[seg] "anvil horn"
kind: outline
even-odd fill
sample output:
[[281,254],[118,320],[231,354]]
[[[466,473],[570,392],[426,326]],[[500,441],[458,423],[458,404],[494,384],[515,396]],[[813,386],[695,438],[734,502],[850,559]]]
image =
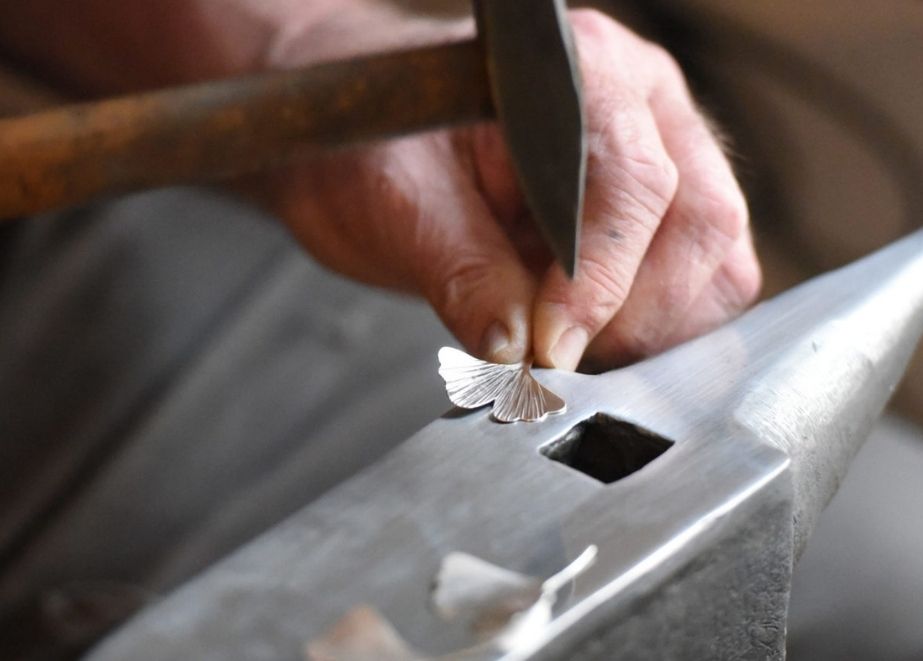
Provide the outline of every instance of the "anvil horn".
[[730,423],[784,452],[790,458],[795,497],[795,545],[799,552],[812,531],[818,516],[836,491],[851,460],[899,383],[923,330],[923,232],[918,232],[891,246],[842,269],[814,279],[754,308],[740,319],[715,332],[637,367],[678,411],[687,424],[701,415],[703,424]]

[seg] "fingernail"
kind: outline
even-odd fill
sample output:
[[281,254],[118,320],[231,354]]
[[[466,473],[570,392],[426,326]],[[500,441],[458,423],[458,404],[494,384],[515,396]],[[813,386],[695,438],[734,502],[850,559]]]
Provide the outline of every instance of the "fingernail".
[[579,326],[573,326],[564,331],[559,337],[548,354],[553,367],[560,369],[574,371],[577,366],[588,344],[589,338],[587,331]]
[[487,360],[494,362],[506,362],[505,358],[510,352],[511,337],[506,325],[499,321],[494,321],[488,327],[483,334],[480,348],[480,354]]

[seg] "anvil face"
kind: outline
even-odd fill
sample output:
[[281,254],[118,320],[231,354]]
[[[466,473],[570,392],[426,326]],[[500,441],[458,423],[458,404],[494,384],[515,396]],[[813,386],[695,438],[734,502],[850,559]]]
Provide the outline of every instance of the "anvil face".
[[782,658],[790,572],[793,559],[896,383],[923,328],[923,234],[917,234],[854,265],[796,288],[715,332],[641,364],[598,376],[539,370],[538,378],[567,401],[568,411],[539,423],[496,424],[485,410],[450,413],[426,427],[377,464],[332,491],[143,615],[97,650],[91,659],[155,659],[298,658],[304,647],[354,607],[367,604],[378,610],[410,645],[428,655],[448,654],[476,643],[470,632],[437,618],[429,604],[431,584],[445,555],[459,550],[524,574],[548,577],[592,544],[600,549],[597,560],[558,602],[552,622],[502,658],[665,658]]

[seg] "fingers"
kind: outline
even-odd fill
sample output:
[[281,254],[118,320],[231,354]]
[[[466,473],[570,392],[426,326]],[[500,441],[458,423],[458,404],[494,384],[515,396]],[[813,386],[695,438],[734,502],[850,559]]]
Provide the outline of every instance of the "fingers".
[[584,354],[592,363],[608,367],[654,353],[730,318],[755,298],[761,278],[749,235],[746,203],[717,138],[694,104],[678,66],[663,50],[637,37],[609,19],[593,12],[575,12],[574,24],[584,74],[590,143],[584,226],[577,277],[570,282],[554,267],[541,283],[533,315],[535,355],[540,363],[573,370]]
[[521,261],[536,279],[543,274],[553,260],[553,255],[539,232],[524,200],[510,155],[498,126],[494,124],[479,124],[460,131],[456,134],[462,150],[467,152],[472,167],[473,181],[496,219],[515,248]]
[[630,287],[651,241],[677,190],[677,172],[664,144],[643,85],[631,77],[638,72],[633,42],[626,42],[627,30],[613,36],[614,23],[591,12],[574,16],[584,73],[588,135],[588,170],[583,226],[576,277],[570,281],[558,266],[552,267],[541,284],[535,304],[533,337],[535,357],[538,363],[565,369],[575,369],[589,341],[614,317],[628,296]]
[[332,155],[315,165],[295,173],[287,190],[296,191],[280,211],[299,239],[321,262],[342,273],[375,285],[398,288],[425,296],[448,328],[470,351],[495,362],[513,362],[523,359],[531,344],[531,305],[535,290],[534,278],[527,272],[448,137],[442,134],[394,141],[382,146]]
[[745,231],[738,239],[727,255],[724,262],[703,289],[688,312],[665,340],[665,346],[672,346],[710,331],[739,314],[750,305],[757,296],[761,285],[761,274],[749,230]]
[[438,230],[420,233],[414,251],[422,257],[416,275],[419,288],[446,325],[468,349],[485,359],[495,362],[515,362],[523,359],[529,351],[531,342],[531,326],[530,311],[535,289],[534,281],[520,261],[516,252],[475,190],[456,191],[455,201],[443,199],[431,207],[440,214]]
[[588,169],[582,233],[576,277],[570,281],[557,265],[547,266],[549,255],[536,232],[522,232],[527,215],[507,154],[495,130],[487,127],[403,139],[327,157],[290,178],[285,188],[290,194],[282,212],[297,236],[319,260],[338,271],[370,283],[409,290],[424,295],[446,324],[470,351],[497,362],[514,362],[531,352],[539,364],[573,370],[585,354],[606,364],[646,355],[726,320],[755,297],[760,275],[748,233],[746,207],[720,146],[689,96],[679,68],[664,53],[598,12],[580,11],[572,14],[584,81],[588,142]]
[[[650,57],[656,70],[658,83],[651,95],[650,104],[666,148],[679,173],[677,193],[644,258],[624,305],[593,342],[587,356],[596,366],[621,364],[662,350],[688,336],[692,328],[707,329],[733,316],[754,298],[759,286],[759,270],[748,233],[748,214],[746,204],[727,159],[706,120],[694,105],[678,68],[665,53],[652,46]],[[739,264],[734,278],[728,279],[722,295],[703,295],[703,290],[716,280],[716,273],[725,261],[733,246],[737,246]],[[701,305],[715,305],[704,311]],[[726,290],[733,284],[735,291]]]
[[[534,279],[524,266],[475,183],[457,160],[435,153],[424,171],[414,172],[414,179],[429,178],[444,185],[418,188],[416,227],[410,243],[404,248],[418,288],[453,334],[472,352],[493,362],[514,362],[524,359],[531,346],[531,326],[530,311],[535,289]],[[418,153],[413,160],[417,167],[423,159]]]

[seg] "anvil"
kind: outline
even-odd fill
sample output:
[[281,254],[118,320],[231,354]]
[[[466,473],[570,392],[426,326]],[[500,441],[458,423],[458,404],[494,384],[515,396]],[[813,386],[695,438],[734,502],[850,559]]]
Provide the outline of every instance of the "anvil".
[[431,588],[445,557],[459,551],[523,574],[547,578],[593,545],[598,559],[562,593],[550,620],[513,648],[484,657],[512,659],[652,659],[783,658],[791,569],[821,513],[900,378],[923,329],[923,231],[843,269],[815,279],[762,304],[723,328],[638,364],[597,376],[538,370],[538,379],[567,400],[567,412],[538,423],[497,424],[486,411],[449,411],[371,467],[342,484],[137,617],[90,653],[92,661],[175,659],[300,659],[306,646],[359,605],[376,610],[408,645],[432,658],[475,645],[472,632],[436,617]]

